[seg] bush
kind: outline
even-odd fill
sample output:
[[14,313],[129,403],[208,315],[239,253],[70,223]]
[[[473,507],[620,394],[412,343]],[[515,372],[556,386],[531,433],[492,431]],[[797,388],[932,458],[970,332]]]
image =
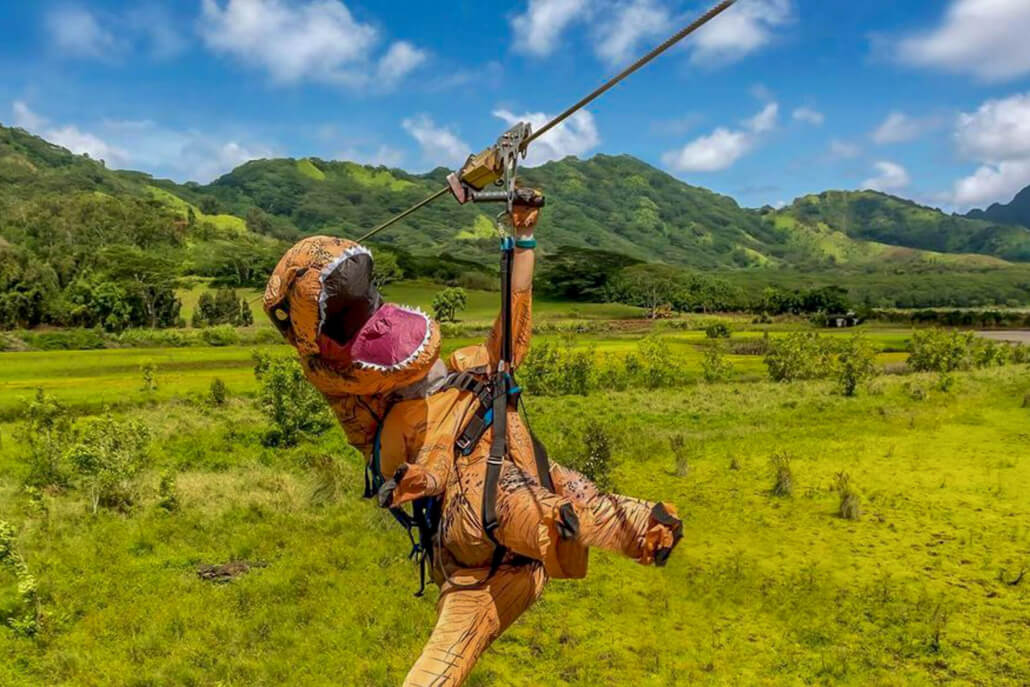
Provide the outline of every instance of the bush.
[[432,302],[431,306],[433,310],[435,319],[439,322],[455,321],[457,313],[465,309],[467,302],[467,295],[464,289],[459,287],[451,287],[437,293]]
[[[671,352],[666,341],[656,335],[650,335],[638,342],[638,347],[639,360],[633,362],[636,367],[634,373],[642,382],[645,387],[652,389],[674,386],[680,379],[680,367],[672,357]],[[629,372],[631,364],[627,356],[627,372]]]
[[529,393],[542,395],[586,395],[591,388],[596,364],[596,356],[593,348],[579,349],[574,348],[572,337],[564,336],[556,343],[544,342],[535,344],[530,350],[519,369],[519,379]]
[[849,475],[845,472],[840,472],[835,477],[835,487],[840,499],[838,507],[838,516],[847,520],[859,520],[861,516],[861,500],[859,495],[851,484]]
[[692,449],[684,435],[680,434],[675,434],[670,439],[670,447],[673,453],[675,461],[675,475],[678,477],[685,477],[689,474],[690,466],[690,455]]
[[228,389],[224,381],[217,377],[212,380],[209,389],[209,400],[212,405],[219,406],[224,406],[228,398]]
[[773,474],[774,483],[771,491],[772,495],[780,497],[789,497],[793,495],[794,487],[794,478],[791,464],[792,460],[790,455],[784,452],[777,452],[770,458],[770,462]]
[[974,364],[974,350],[977,344],[976,335],[971,332],[930,329],[915,332],[912,338],[908,363],[909,367],[916,371],[925,372],[951,372],[970,369]]
[[65,459],[65,453],[72,440],[72,421],[70,415],[62,404],[44,393],[42,389],[37,389],[35,396],[26,406],[24,413],[25,420],[21,432],[23,440],[29,449],[26,458],[29,469],[25,482],[28,486],[41,487],[56,486],[63,487],[69,485],[69,477]]
[[297,361],[292,357],[271,357],[261,354],[255,354],[255,375],[260,383],[259,396],[259,405],[274,426],[265,436],[265,444],[269,446],[294,446],[304,434],[320,434],[330,427],[331,423],[323,397],[307,382]]
[[205,327],[218,325],[249,326],[253,324],[253,316],[249,304],[245,298],[238,297],[234,289],[224,287],[217,289],[214,293],[207,291],[201,294],[191,320],[191,326],[197,329]]
[[146,448],[149,442],[149,429],[137,420],[121,422],[106,416],[91,421],[86,425],[77,443],[69,452],[70,461],[75,467],[89,496],[91,512],[96,513],[101,506],[125,511],[138,501],[138,477],[148,463]]
[[838,387],[842,394],[849,397],[855,395],[859,386],[866,381],[874,377],[877,371],[875,350],[867,340],[857,334],[848,341],[838,355],[837,367]]
[[571,461],[570,467],[578,471],[594,482],[601,491],[608,492],[612,487],[612,474],[613,466],[612,449],[613,439],[607,427],[598,420],[591,418],[587,423],[581,437],[585,453],[578,458]]
[[141,366],[142,384],[141,391],[148,392],[156,391],[158,388],[156,377],[156,366],[152,363],[147,363]]
[[708,338],[713,339],[730,338],[731,334],[729,327],[725,323],[719,322],[708,325],[705,329],[705,333]]
[[176,482],[176,476],[174,472],[166,471],[161,474],[158,490],[158,508],[168,513],[177,512],[180,507],[180,502]]
[[774,381],[781,382],[820,378],[828,376],[833,368],[833,359],[831,347],[827,340],[815,333],[797,332],[771,342],[765,360],[770,378]]
[[733,367],[731,363],[726,360],[722,348],[716,345],[706,348],[702,362],[702,370],[705,381],[709,383],[715,383],[727,380],[733,374]]
[[214,327],[206,328],[201,331],[201,339],[208,345],[217,347],[234,345],[239,342],[239,337],[237,332],[231,325],[221,325]]
[[16,634],[27,637],[34,636],[39,630],[40,610],[36,580],[30,572],[26,561],[17,548],[14,528],[7,522],[0,520],[0,566],[10,568],[17,579],[19,600],[23,608],[20,613],[12,613],[6,617],[7,624]]

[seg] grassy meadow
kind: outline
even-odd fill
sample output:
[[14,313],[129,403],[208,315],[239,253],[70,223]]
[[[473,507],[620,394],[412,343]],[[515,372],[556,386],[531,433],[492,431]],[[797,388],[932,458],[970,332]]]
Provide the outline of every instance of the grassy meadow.
[[[892,374],[876,377],[853,399],[838,394],[832,381],[769,383],[760,354],[729,354],[735,370],[724,384],[701,381],[705,332],[663,326],[658,334],[684,369],[680,386],[528,399],[533,425],[557,461],[577,461],[591,417],[604,425],[613,445],[611,479],[619,492],[675,503],[685,517],[685,539],[666,569],[652,569],[596,551],[586,581],[551,583],[543,597],[484,657],[468,684],[524,686],[814,684],[879,685],[1030,684],[1030,517],[1030,369],[1017,365],[953,374],[946,388],[935,374]],[[335,427],[287,449],[264,446],[269,422],[257,406],[251,355],[281,345],[0,353],[0,519],[15,527],[14,545],[38,585],[39,632],[28,638],[0,623],[0,685],[398,685],[432,629],[436,590],[414,599],[417,579],[404,534],[387,514],[361,499],[361,460]],[[27,491],[20,408],[38,386],[68,405],[79,425],[105,412],[140,421],[150,429],[149,466],[140,478],[141,496],[129,512],[90,511],[82,489]],[[636,350],[643,332],[630,328],[576,336],[575,345],[607,360]],[[900,371],[911,331],[865,328],[880,367]],[[198,578],[198,566],[248,560],[251,570],[224,585]],[[0,566],[0,620],[20,613],[18,578]],[[731,342],[783,336],[791,326],[737,324]],[[774,495],[773,456],[788,458],[790,495]],[[842,471],[861,512],[857,520],[840,517]],[[212,404],[207,390],[216,376],[229,388],[225,404]],[[589,307],[570,316],[577,320],[629,317]],[[173,475],[177,508],[164,508],[166,475]],[[157,389],[144,390],[140,366],[154,365]],[[539,311],[566,318],[572,305],[543,304]],[[678,435],[686,441],[677,458],[670,442]],[[544,326],[539,342],[561,340]],[[478,339],[448,339],[447,350]],[[493,314],[484,299],[482,320]]]

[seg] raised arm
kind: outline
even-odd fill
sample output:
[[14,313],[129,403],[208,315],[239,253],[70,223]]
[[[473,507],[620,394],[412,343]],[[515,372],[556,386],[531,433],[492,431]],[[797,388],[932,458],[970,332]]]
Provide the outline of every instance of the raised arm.
[[[523,248],[516,246],[514,256],[512,279],[512,345],[513,365],[518,368],[529,349],[532,325],[532,285],[535,261],[535,252],[533,248]],[[516,206],[512,214],[512,223],[517,239],[524,241],[532,238],[539,215],[539,208]],[[491,368],[495,368],[500,358],[501,340],[501,322],[498,316],[487,340],[487,346]]]

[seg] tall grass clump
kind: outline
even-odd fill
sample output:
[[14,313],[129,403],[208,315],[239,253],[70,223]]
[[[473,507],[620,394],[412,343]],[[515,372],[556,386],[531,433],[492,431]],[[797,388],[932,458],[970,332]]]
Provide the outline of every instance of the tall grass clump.
[[138,500],[139,490],[138,478],[148,464],[147,448],[150,438],[148,427],[138,420],[118,421],[109,416],[91,420],[84,428],[77,443],[69,450],[69,460],[76,469],[88,496],[90,509],[95,514],[102,507],[125,511],[129,510]]
[[606,425],[595,419],[589,419],[586,424],[581,435],[582,454],[572,456],[568,462],[570,467],[578,471],[594,482],[603,491],[610,491],[613,486],[613,478],[612,474],[614,466],[613,453],[613,446],[614,440],[611,432]]
[[146,363],[140,367],[141,372],[142,382],[141,391],[148,392],[156,391],[158,387],[156,376],[157,367],[152,363]]
[[770,465],[772,470],[773,480],[773,485],[771,489],[771,494],[780,497],[791,497],[794,492],[794,476],[792,468],[792,458],[787,452],[777,452],[772,455],[770,459]]
[[337,502],[349,493],[353,493],[351,475],[345,463],[340,459],[330,454],[320,454],[310,459],[309,466],[313,474],[313,481],[310,494],[310,502],[314,505],[324,505]]
[[167,513],[172,513],[177,512],[180,508],[180,500],[177,486],[175,473],[171,471],[166,471],[161,474],[158,490],[158,508]]
[[685,477],[689,474],[690,466],[690,456],[692,449],[684,434],[675,434],[670,439],[670,445],[674,458],[675,475],[678,477]]
[[0,520],[0,566],[8,568],[14,573],[17,583],[19,601],[21,608],[14,612],[9,613],[5,619],[6,624],[17,634],[26,637],[34,636],[38,632],[40,617],[40,604],[36,579],[31,573],[24,558],[17,548],[15,529],[8,523]]
[[847,341],[839,353],[836,365],[838,388],[843,395],[850,397],[855,395],[860,385],[874,377],[877,371],[875,350],[869,341],[857,335]]
[[296,359],[289,356],[272,356],[256,353],[254,357],[255,365],[255,375],[260,385],[258,396],[259,406],[274,426],[264,436],[264,445],[286,447],[296,445],[303,435],[320,435],[332,425],[324,399],[307,381]]
[[787,382],[827,377],[833,371],[834,365],[832,346],[828,340],[815,333],[807,332],[796,332],[770,342],[769,350],[765,357],[765,361],[770,379],[777,382]]
[[839,497],[838,513],[839,517],[848,520],[859,520],[861,517],[861,500],[860,496],[853,486],[848,473],[842,471],[835,476],[834,483],[835,489]]
[[23,456],[28,465],[28,473],[25,480],[26,485],[37,487],[64,487],[69,485],[69,476],[65,458],[65,454],[73,438],[71,416],[65,407],[41,389],[37,389],[35,396],[24,408],[24,421],[20,434],[29,451]]

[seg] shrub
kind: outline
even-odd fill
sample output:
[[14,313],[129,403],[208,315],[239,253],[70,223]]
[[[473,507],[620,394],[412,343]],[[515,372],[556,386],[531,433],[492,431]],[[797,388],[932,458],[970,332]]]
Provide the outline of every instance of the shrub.
[[838,387],[842,394],[849,397],[855,395],[859,386],[866,381],[874,377],[877,371],[875,350],[867,340],[857,335],[848,340],[838,356],[837,367]]
[[979,368],[999,367],[1007,364],[1013,359],[1012,348],[1008,343],[986,340],[979,340],[974,350],[974,365]]
[[152,392],[158,389],[156,378],[156,366],[152,363],[147,363],[141,366],[142,384],[141,390],[145,392]]
[[237,332],[231,325],[220,325],[218,326],[206,328],[201,331],[201,339],[208,345],[217,347],[234,345],[239,342],[239,337]]
[[[664,339],[654,335],[650,335],[638,342],[639,367],[636,373],[646,388],[653,389],[672,386],[680,379],[680,371],[679,366],[673,358],[667,343]],[[627,372],[630,364],[627,360]]]
[[180,507],[180,502],[176,482],[176,476],[174,472],[168,471],[164,471],[160,478],[158,490],[158,508],[168,513],[177,512]]
[[64,457],[72,438],[72,423],[70,415],[62,404],[46,394],[41,389],[37,389],[35,396],[27,405],[24,412],[25,421],[21,429],[21,435],[28,448],[26,459],[29,469],[25,482],[29,486],[41,487],[54,486],[68,486],[69,476]]
[[974,363],[974,351],[977,343],[976,336],[972,332],[954,331],[949,332],[936,329],[916,331],[912,338],[908,364],[914,371],[929,372],[950,372],[970,369]]
[[219,406],[224,406],[228,398],[228,389],[224,381],[217,377],[212,380],[209,389],[209,400],[212,405]]
[[860,496],[856,490],[852,486],[849,475],[845,472],[840,472],[835,477],[835,488],[840,499],[838,507],[838,516],[847,520],[859,520],[861,516],[861,501]]
[[126,511],[138,500],[138,477],[148,463],[146,448],[149,441],[149,429],[137,420],[121,422],[106,416],[91,421],[86,425],[77,443],[69,451],[70,460],[82,478],[82,483],[89,496],[91,512],[96,513],[101,506]]
[[191,326],[197,329],[209,326],[221,325],[248,326],[253,325],[253,316],[249,304],[245,298],[238,297],[234,289],[223,287],[217,289],[214,293],[207,291],[201,294],[198,303],[191,320]]
[[606,426],[596,419],[589,419],[582,433],[582,443],[585,451],[579,458],[572,461],[571,467],[580,472],[595,483],[603,491],[610,491],[612,487],[612,471],[613,467],[612,448],[613,440],[610,432]]
[[730,338],[731,334],[729,327],[724,322],[717,322],[709,325],[705,328],[705,333],[707,338],[714,339]]
[[705,381],[709,383],[714,383],[727,380],[732,375],[733,369],[732,364],[726,360],[722,348],[716,345],[706,348],[702,362],[702,370]]
[[592,383],[596,365],[596,356],[593,348],[577,349],[573,346],[573,338],[564,336],[557,343],[543,342],[533,346],[520,367],[520,381],[530,393],[544,395],[587,395]]
[[8,626],[17,634],[27,637],[33,636],[39,631],[40,605],[35,578],[30,572],[26,561],[17,548],[14,528],[7,522],[0,520],[0,566],[6,567],[12,570],[17,581],[19,599],[23,608],[21,613],[11,613],[6,619]]
[[675,474],[679,477],[685,477],[689,474],[690,466],[690,460],[691,447],[689,446],[685,436],[681,434],[675,434],[670,439],[670,446],[674,456],[675,462]]
[[457,313],[465,309],[467,302],[467,295],[464,289],[459,287],[450,287],[436,294],[431,304],[434,314],[434,318],[439,322],[455,321]]
[[833,368],[833,359],[831,347],[827,340],[815,333],[797,332],[771,342],[765,360],[770,378],[774,381],[785,382],[826,377],[830,374]]
[[777,452],[771,456],[770,461],[774,481],[771,492],[774,496],[783,497],[789,497],[793,495],[794,487],[794,478],[791,464],[792,460],[790,455],[784,452]]
[[293,446],[305,434],[321,434],[331,425],[324,399],[306,380],[298,363],[293,357],[271,357],[255,353],[255,374],[260,383],[259,396],[259,405],[274,426],[266,435],[265,444],[269,446]]

